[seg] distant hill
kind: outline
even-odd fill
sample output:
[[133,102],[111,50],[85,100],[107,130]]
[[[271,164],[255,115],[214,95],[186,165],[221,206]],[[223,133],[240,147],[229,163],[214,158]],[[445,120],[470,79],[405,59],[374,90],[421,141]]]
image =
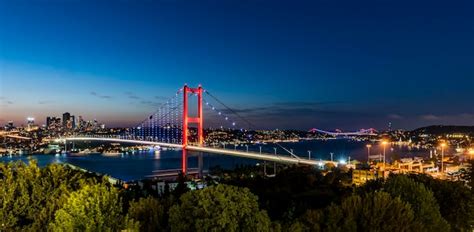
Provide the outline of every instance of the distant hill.
[[413,130],[413,133],[422,134],[420,133],[427,134],[435,134],[433,135],[452,133],[458,133],[469,134],[474,135],[474,126],[448,126],[438,125],[434,125],[432,126],[424,127]]

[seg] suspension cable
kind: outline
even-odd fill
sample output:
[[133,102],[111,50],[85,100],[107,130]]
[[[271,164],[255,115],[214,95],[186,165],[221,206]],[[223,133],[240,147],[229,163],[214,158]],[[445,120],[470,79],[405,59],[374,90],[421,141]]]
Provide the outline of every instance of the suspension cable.
[[[215,100],[223,106],[232,113],[248,124],[251,127],[248,129],[256,128],[256,126],[244,117],[236,112],[236,111],[229,107],[224,103],[217,98],[208,91],[206,90],[203,91],[206,93]],[[290,150],[285,147],[279,143],[274,141],[273,143],[280,147],[281,148],[292,156],[298,159],[301,159]]]
[[203,91],[207,94],[223,106],[233,114],[235,115],[245,122],[249,125],[249,129],[256,128],[256,126],[248,120],[239,114],[231,108],[229,107],[208,91],[206,90]]

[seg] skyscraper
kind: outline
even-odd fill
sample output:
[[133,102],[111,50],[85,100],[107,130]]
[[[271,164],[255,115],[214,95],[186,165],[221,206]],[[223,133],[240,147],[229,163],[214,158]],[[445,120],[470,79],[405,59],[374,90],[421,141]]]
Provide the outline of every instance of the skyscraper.
[[67,128],[68,123],[70,120],[71,116],[69,112],[65,112],[63,115],[62,121],[64,129],[65,128]]
[[83,129],[85,123],[81,115],[80,117],[79,115],[78,120],[78,127],[79,129]]
[[46,119],[46,126],[47,128],[51,125],[52,119],[49,115]]
[[71,128],[74,129],[76,128],[76,122],[75,117],[73,114],[70,118],[71,124]]

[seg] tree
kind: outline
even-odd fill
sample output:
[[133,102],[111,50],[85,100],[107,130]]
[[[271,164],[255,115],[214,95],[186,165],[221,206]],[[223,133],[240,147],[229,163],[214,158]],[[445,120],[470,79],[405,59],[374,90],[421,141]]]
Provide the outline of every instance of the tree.
[[136,221],[140,222],[140,231],[164,231],[166,228],[165,207],[161,204],[159,200],[150,196],[146,198],[141,198],[137,201],[130,202],[130,206],[128,212],[128,217]]
[[182,194],[183,194],[190,190],[189,189],[186,184],[186,177],[184,173],[183,172],[179,172],[178,174],[177,181],[178,183],[176,187],[173,191],[173,195],[177,198],[180,198]]
[[131,229],[138,229],[138,224],[134,223],[126,218],[122,217],[122,204],[118,192],[115,188],[107,186],[103,184],[97,184],[93,185],[85,185],[78,191],[72,193],[67,200],[61,209],[56,212],[55,218],[54,222],[50,224],[50,229],[54,231],[118,231],[127,227],[133,227]]
[[0,163],[0,230],[19,230],[28,229],[34,231],[44,230],[50,222],[54,220],[54,214],[66,201],[70,193],[79,189],[85,184],[97,183],[103,181],[99,177],[86,174],[82,172],[70,169],[66,166],[58,164],[52,164],[40,169],[37,165],[36,160],[29,160],[29,166],[22,162]]
[[470,231],[473,229],[474,221],[474,195],[468,187],[463,182],[457,181],[458,182],[435,179],[429,176],[416,174],[418,175],[410,175],[409,177],[417,182],[422,183],[433,192],[439,206],[442,217],[448,221],[454,231]]
[[433,192],[426,188],[422,183],[418,183],[404,175],[392,175],[387,180],[384,186],[384,191],[388,192],[394,197],[399,197],[404,201],[409,203],[414,211],[416,216],[416,220],[419,221],[422,225],[421,231],[449,231],[450,227],[446,220],[441,215],[438,204],[433,194]]
[[289,228],[296,228],[301,227],[300,231],[392,231],[416,231],[418,225],[415,221],[414,213],[409,204],[404,202],[399,198],[392,198],[389,193],[381,192],[374,192],[362,196],[354,195],[343,200],[340,205],[333,204],[323,210],[308,210],[296,223]]
[[241,188],[225,185],[212,186],[202,190],[193,191],[185,193],[180,199],[181,203],[173,206],[169,212],[169,222],[171,227],[171,231],[263,231],[268,231],[270,227],[270,221],[265,211],[259,210],[257,199],[247,188]]

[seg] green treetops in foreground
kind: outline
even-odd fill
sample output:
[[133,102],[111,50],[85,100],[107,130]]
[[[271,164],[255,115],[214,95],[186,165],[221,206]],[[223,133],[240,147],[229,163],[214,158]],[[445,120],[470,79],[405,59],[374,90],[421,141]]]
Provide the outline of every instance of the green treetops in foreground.
[[418,225],[415,221],[414,213],[409,204],[404,202],[399,197],[393,198],[388,193],[382,192],[376,192],[363,195],[364,196],[354,195],[344,199],[340,205],[333,204],[323,210],[309,210],[296,222],[291,225],[288,231],[335,231],[401,231],[417,231]]
[[167,214],[165,205],[162,204],[159,199],[154,198],[150,196],[146,198],[141,198],[137,201],[130,202],[130,206],[128,210],[128,214],[129,218],[140,222],[140,231],[150,231],[148,232],[157,231],[166,231],[166,214]]
[[225,231],[229,232],[236,231],[269,231],[271,223],[265,211],[259,210],[257,197],[246,188],[241,188],[225,185],[217,185],[201,190],[188,192],[181,196],[179,204],[175,205],[170,209],[169,216],[171,231]]
[[399,197],[404,201],[409,203],[412,207],[415,213],[416,220],[421,224],[418,231],[450,231],[450,226],[447,222],[441,215],[437,201],[433,194],[433,192],[428,189],[421,183],[416,182],[405,175],[392,175],[386,182],[383,190],[395,197]]
[[[250,178],[242,180],[239,174],[228,181],[243,187],[221,184],[200,190],[189,191],[185,188],[183,175],[180,179],[182,188],[160,198],[150,196],[140,189],[123,189],[112,187],[101,177],[72,169],[64,165],[52,164],[40,169],[32,159],[27,166],[24,162],[0,163],[0,231],[182,231],[306,231],[444,231],[473,231],[474,219],[474,191],[460,182],[444,181],[421,175],[392,175],[386,180],[373,181],[357,188],[341,185],[339,180],[348,174],[336,171],[325,176],[309,167],[295,167],[282,172],[274,178]],[[265,210],[260,210],[259,206],[266,210],[280,209],[287,210],[286,216],[275,214],[272,222]],[[298,202],[297,208],[292,204],[283,204],[287,203]]]
[[85,185],[100,183],[102,179],[95,176],[91,176],[79,171],[76,171],[59,164],[53,164],[43,168],[39,168],[35,160],[30,160],[28,165],[22,162],[0,163],[0,231],[17,231],[21,230],[38,231],[43,231],[54,218],[55,212],[64,204],[71,193],[81,188]]
[[129,220],[122,215],[122,204],[117,190],[113,187],[109,187],[102,184],[98,184],[94,185],[87,185],[78,191],[71,194],[61,209],[56,212],[55,218],[54,222],[50,224],[50,228],[54,231],[119,231],[122,229],[138,230],[138,225]]

